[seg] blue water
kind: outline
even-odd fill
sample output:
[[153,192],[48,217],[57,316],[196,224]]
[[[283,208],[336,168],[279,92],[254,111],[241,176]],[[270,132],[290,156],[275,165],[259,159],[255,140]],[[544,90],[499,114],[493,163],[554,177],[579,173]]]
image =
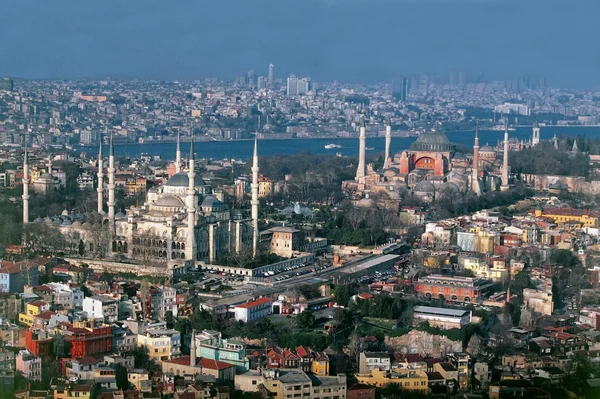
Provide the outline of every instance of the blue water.
[[[345,156],[355,156],[358,152],[358,139],[332,139],[321,139],[269,140],[259,140],[259,155],[290,155],[302,152],[308,152],[314,154],[329,154],[333,155],[338,152]],[[201,142],[195,144],[195,152],[197,157],[202,158],[248,160],[252,155],[254,142],[250,140],[243,141]],[[145,143],[143,144],[125,144],[115,145],[115,155],[120,156],[138,157],[143,153],[151,155],[159,155],[164,159],[175,159],[175,143]],[[555,135],[566,134],[570,136],[584,135],[591,138],[600,137],[600,127],[541,127],[541,139],[550,139]],[[470,147],[473,145],[474,131],[457,131],[447,133],[449,140],[457,144],[462,144]],[[493,146],[499,141],[503,139],[504,131],[480,131],[480,146],[488,143]],[[392,140],[392,153],[396,153],[408,148],[416,138],[394,138]],[[368,153],[383,153],[385,144],[385,138],[367,138],[367,147],[374,149]],[[509,132],[510,137],[529,140],[532,132],[532,128],[516,128],[516,131]],[[327,150],[323,147],[330,143],[340,144],[343,148]],[[182,155],[186,157],[190,146],[186,143],[182,143]],[[83,148],[82,150],[95,155],[98,149],[92,148]]]

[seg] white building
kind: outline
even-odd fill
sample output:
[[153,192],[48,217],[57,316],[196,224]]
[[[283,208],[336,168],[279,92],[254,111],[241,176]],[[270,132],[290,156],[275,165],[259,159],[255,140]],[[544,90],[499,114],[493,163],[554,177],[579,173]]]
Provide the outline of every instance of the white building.
[[413,309],[413,318],[417,324],[424,321],[428,321],[431,326],[438,327],[445,329],[461,328],[471,322],[471,312],[467,310],[454,309],[423,306],[415,306]]
[[273,299],[264,297],[246,303],[235,306],[234,310],[235,314],[235,320],[238,321],[249,322],[247,321],[257,320],[261,318],[272,314],[272,307]]
[[89,318],[102,319],[107,323],[118,321],[118,301],[108,296],[96,295],[97,296],[87,297],[83,300],[83,311],[86,312]]

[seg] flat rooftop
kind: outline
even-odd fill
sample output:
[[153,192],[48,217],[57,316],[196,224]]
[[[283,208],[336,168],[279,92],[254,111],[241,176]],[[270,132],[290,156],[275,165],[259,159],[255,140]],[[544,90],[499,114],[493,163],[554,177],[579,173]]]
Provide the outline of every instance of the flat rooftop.
[[464,315],[469,313],[469,311],[465,310],[445,308],[436,307],[422,306],[416,306],[412,309],[414,313],[418,313],[436,315],[440,315],[454,317],[461,317]]
[[339,271],[342,273],[350,274],[362,271],[379,265],[385,263],[389,262],[393,262],[400,259],[401,257],[400,255],[396,255],[388,254],[389,255],[384,255],[374,258],[345,269]]

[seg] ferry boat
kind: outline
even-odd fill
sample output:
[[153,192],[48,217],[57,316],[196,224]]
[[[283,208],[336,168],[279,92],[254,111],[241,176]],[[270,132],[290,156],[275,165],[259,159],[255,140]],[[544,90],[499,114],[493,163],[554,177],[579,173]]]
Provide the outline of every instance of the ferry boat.
[[337,144],[328,144],[323,147],[326,149],[331,149],[342,148],[342,146]]

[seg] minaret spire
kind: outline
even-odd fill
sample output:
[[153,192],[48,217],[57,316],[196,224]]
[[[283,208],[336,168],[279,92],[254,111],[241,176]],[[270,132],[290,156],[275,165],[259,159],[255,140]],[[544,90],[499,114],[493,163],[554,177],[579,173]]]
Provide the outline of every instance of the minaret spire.
[[193,329],[191,338],[190,347],[190,367],[194,367],[196,364],[196,346],[195,329]]
[[27,138],[28,137],[24,136],[25,140],[25,146],[23,166],[23,192],[22,196],[23,204],[23,224],[29,223],[29,197],[30,199],[29,192],[29,170],[27,148]]
[[388,118],[386,125],[385,142],[384,166],[384,168],[389,168],[391,161],[391,145],[392,135],[391,137],[392,130],[391,126],[391,122]]
[[481,190],[479,184],[479,173],[478,169],[479,165],[479,135],[478,137],[479,129],[479,122],[477,122],[473,149],[474,153],[472,171],[472,178],[471,176],[472,184],[472,191],[479,195],[481,194]]
[[366,175],[366,130],[365,125],[364,116],[362,116],[360,122],[359,147],[359,159],[358,166],[355,179],[357,181]]
[[258,254],[259,231],[258,230],[259,204],[258,194],[259,184],[259,166],[258,153],[257,136],[255,136],[254,150],[253,155],[252,173],[251,194],[252,195],[251,202],[251,212],[253,228],[253,255],[255,258]]
[[180,173],[181,171],[181,157],[180,138],[180,131],[178,128],[177,133],[177,140],[176,155],[175,168],[176,173]]
[[115,222],[115,175],[114,154],[114,150],[113,137],[112,132],[110,138],[109,159],[109,163],[107,171],[108,173],[108,199],[107,203],[108,207],[108,216],[111,238],[114,234]]
[[509,144],[508,131],[508,121],[505,126],[504,143],[503,163],[502,172],[502,181],[501,190],[504,191],[509,188],[509,184],[508,161]]
[[103,184],[104,180],[103,179],[104,175],[103,170],[103,155],[102,148],[103,144],[102,135],[100,135],[99,151],[98,156],[98,167],[97,178],[98,182],[97,191],[97,209],[98,213],[103,213]]
[[195,172],[194,138],[193,133],[192,134],[190,148],[188,176],[187,205],[187,228],[186,251],[186,258],[195,263],[197,259],[197,246],[195,236],[196,218],[195,214],[196,210]]

